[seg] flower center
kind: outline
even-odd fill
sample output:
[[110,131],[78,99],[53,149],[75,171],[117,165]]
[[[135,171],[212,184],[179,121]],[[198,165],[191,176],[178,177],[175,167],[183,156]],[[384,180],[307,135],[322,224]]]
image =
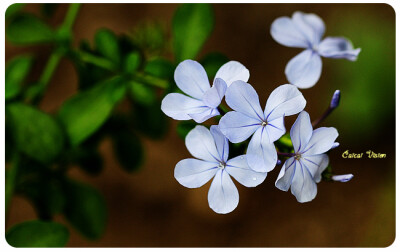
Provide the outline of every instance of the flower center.
[[301,154],[298,154],[298,153],[294,155],[295,160],[300,160],[301,158]]
[[226,164],[221,162],[220,164],[219,162],[218,168],[221,169],[225,169],[226,165]]
[[264,121],[261,123],[262,127],[265,127],[268,123]]

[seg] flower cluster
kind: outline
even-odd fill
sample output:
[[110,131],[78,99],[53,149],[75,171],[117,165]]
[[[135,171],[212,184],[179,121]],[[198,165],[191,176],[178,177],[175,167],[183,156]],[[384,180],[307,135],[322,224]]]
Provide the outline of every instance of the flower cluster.
[[[328,109],[321,118],[312,124],[308,113],[304,111],[306,100],[298,88],[309,88],[317,82],[321,74],[322,66],[321,56],[331,58],[344,58],[355,61],[361,49],[354,49],[348,39],[328,37],[321,41],[325,28],[323,21],[317,15],[295,12],[292,17],[282,17],[275,20],[271,27],[271,35],[278,43],[291,47],[305,48],[304,51],[288,62],[285,72],[290,84],[281,85],[271,92],[263,111],[256,91],[248,82],[250,75],[248,69],[237,61],[231,61],[225,64],[219,69],[211,87],[205,70],[197,61],[185,60],[177,66],[174,77],[177,85],[183,93],[169,93],[163,100],[161,108],[165,114],[177,120],[193,120],[199,124],[211,118],[223,114],[217,125],[213,125],[209,128],[198,125],[187,134],[185,141],[188,150],[194,158],[183,159],[175,167],[175,177],[179,183],[188,188],[199,188],[213,178],[208,194],[209,205],[215,212],[224,214],[232,211],[237,207],[239,200],[238,190],[230,177],[247,187],[254,187],[262,183],[270,172],[279,164],[278,155],[286,159],[275,182],[277,188],[284,191],[290,190],[299,202],[308,202],[314,199],[317,193],[317,183],[321,181],[322,173],[327,169],[329,162],[328,151],[338,146],[337,139],[338,133],[335,128],[321,127],[313,130],[313,127],[323,120],[330,112],[338,106],[340,98],[340,91],[335,92]],[[290,131],[292,152],[280,153],[274,143],[279,141],[286,132],[284,117],[299,114]],[[247,144],[247,151],[242,155],[229,159],[229,142]],[[329,180],[345,182],[352,178],[353,174],[329,176]],[[232,110],[224,114],[219,108],[224,97],[226,103]]]

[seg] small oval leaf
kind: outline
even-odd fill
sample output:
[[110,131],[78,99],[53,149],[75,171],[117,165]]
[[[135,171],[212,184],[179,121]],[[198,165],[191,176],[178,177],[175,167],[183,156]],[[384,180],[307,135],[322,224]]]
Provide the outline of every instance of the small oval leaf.
[[6,234],[6,239],[9,244],[14,247],[64,247],[68,241],[69,237],[69,233],[67,228],[60,223],[52,222],[47,222],[36,220],[32,220],[34,221],[29,221],[18,224],[10,228],[10,229]]
[[6,30],[6,34],[7,38],[11,43],[20,44],[29,44],[46,43],[54,41],[55,37],[55,32],[46,24],[36,17],[32,15],[19,15],[12,19],[8,26]]

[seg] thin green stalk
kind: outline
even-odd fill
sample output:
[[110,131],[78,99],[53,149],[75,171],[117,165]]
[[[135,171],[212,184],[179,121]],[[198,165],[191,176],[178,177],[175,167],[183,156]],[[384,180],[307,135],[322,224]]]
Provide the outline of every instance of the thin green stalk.
[[[40,98],[43,94],[55,71],[65,51],[59,48],[51,54],[41,75],[39,79],[38,84],[31,88],[28,93],[26,99],[29,103],[30,102],[36,103]],[[79,10],[80,4],[70,4],[68,9],[63,23],[60,28],[60,30],[70,31],[75,21]]]
[[15,188],[16,180],[18,172],[19,161],[19,157],[18,153],[15,153],[12,159],[12,162],[10,166],[7,170],[7,174],[5,186],[5,211],[7,212],[9,208],[12,196],[14,192]]
[[156,77],[148,75],[143,74],[143,73],[136,72],[133,76],[133,80],[149,85],[164,89],[166,89],[168,86],[168,81],[164,80],[165,79],[160,79]]
[[70,4],[66,15],[63,23],[61,26],[61,28],[68,29],[68,30],[72,29],[74,23],[76,19],[81,4],[77,3],[73,3],[71,4]]
[[115,64],[108,60],[94,55],[86,52],[81,51],[79,52],[78,52],[80,59],[85,62],[93,64],[101,68],[106,69],[111,71],[115,71],[117,70],[117,66],[116,68]]

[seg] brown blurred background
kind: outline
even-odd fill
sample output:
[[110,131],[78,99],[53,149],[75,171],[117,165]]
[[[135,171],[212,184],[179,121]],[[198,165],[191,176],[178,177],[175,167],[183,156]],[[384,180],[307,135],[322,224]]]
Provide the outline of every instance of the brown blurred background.
[[[336,183],[322,182],[318,185],[318,195],[312,202],[303,204],[297,202],[292,194],[278,190],[274,185],[280,166],[271,172],[264,183],[255,188],[246,188],[238,184],[240,203],[236,210],[227,215],[216,214],[208,207],[207,194],[210,183],[199,189],[186,189],[173,178],[174,164],[190,155],[175,130],[176,122],[173,122],[165,139],[158,141],[144,139],[146,160],[141,170],[133,174],[128,174],[120,169],[111,151],[111,143],[107,139],[99,146],[105,159],[105,170],[98,176],[92,177],[75,168],[70,169],[70,176],[89,183],[98,188],[105,197],[108,208],[108,220],[105,234],[98,241],[88,241],[71,228],[71,238],[67,246],[76,247],[111,247],[218,246],[261,247],[326,246],[343,247],[363,246],[384,247],[390,245],[395,239],[395,86],[394,78],[395,54],[395,13],[391,6],[382,4],[213,4],[216,18],[215,29],[204,47],[200,56],[217,50],[242,63],[250,70],[251,76],[249,81],[258,92],[263,107],[271,91],[281,84],[286,83],[284,69],[287,62],[298,53],[301,49],[287,48],[276,43],[269,34],[269,28],[274,19],[281,16],[290,16],[296,10],[318,14],[326,22],[326,36],[344,36],[351,39],[355,47],[362,47],[358,62],[348,62],[344,60],[323,59],[323,71],[320,81],[313,88],[302,91],[307,101],[306,109],[313,120],[323,113],[335,89],[342,89],[342,104],[322,125],[338,127],[340,146],[330,153],[331,163],[335,174],[354,173],[354,179],[347,183]],[[156,19],[170,27],[176,4],[83,4],[74,28],[75,44],[82,39],[91,40],[98,28],[106,27],[118,34],[126,33],[143,20]],[[68,98],[76,92],[77,82],[76,72],[69,61],[63,59],[53,78],[40,108],[48,112],[54,111]],[[22,221],[36,218],[35,212],[28,202],[21,198],[13,198],[6,228]],[[25,47],[12,46],[6,42],[6,60],[22,52],[35,51],[39,59],[38,66],[43,65],[51,50],[45,46]],[[357,153],[371,151],[388,154],[385,159],[370,159],[365,156],[361,159],[344,159],[340,156],[346,150]],[[66,5],[62,5],[50,22],[58,25],[65,15]],[[38,5],[32,4],[25,7],[27,12],[38,12]],[[285,126],[290,129],[295,117],[288,117]],[[60,215],[56,220],[69,225]]]

